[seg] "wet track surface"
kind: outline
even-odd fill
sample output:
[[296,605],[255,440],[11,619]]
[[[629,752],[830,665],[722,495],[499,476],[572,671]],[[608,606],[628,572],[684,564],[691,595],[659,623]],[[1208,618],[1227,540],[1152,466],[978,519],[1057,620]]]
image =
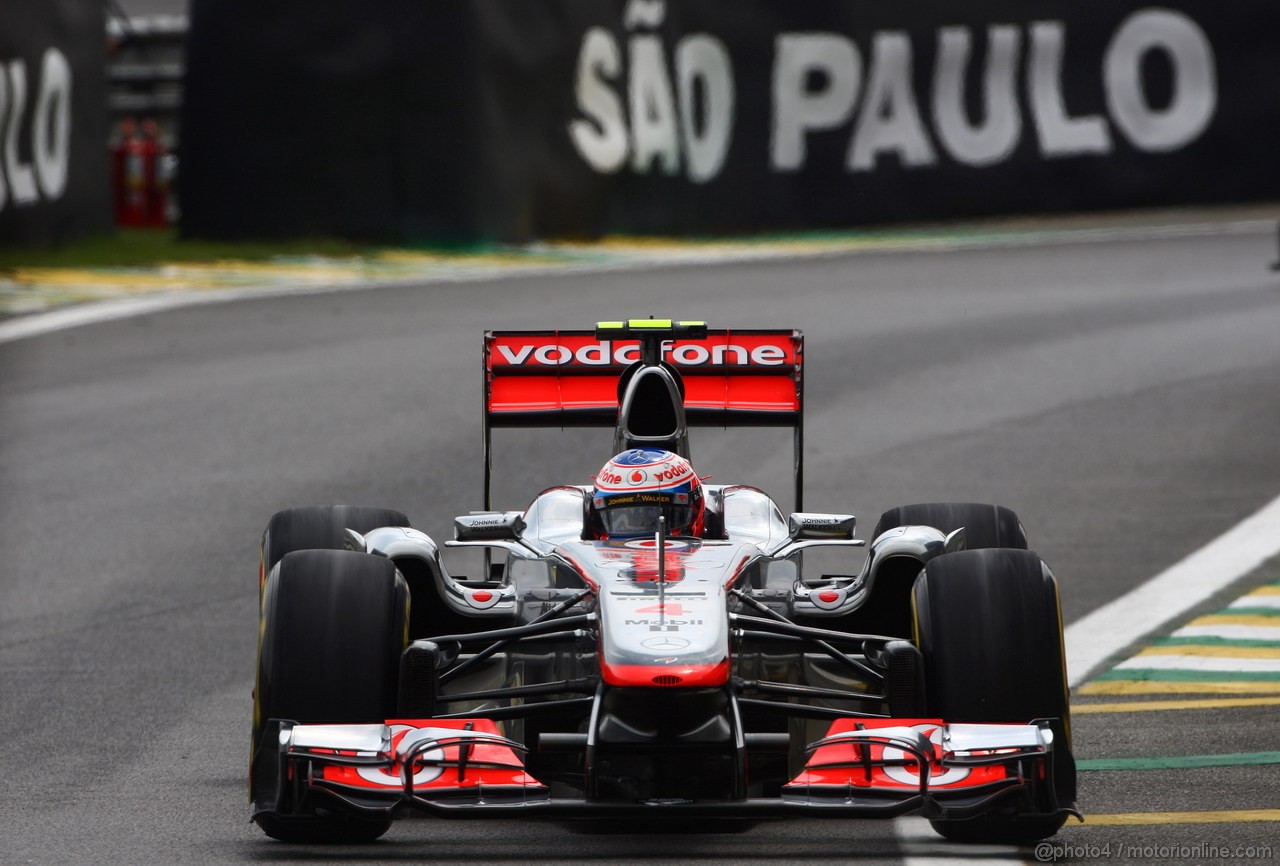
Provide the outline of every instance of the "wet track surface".
[[[796,326],[806,332],[807,509],[857,512],[866,535],[881,510],[905,502],[954,499],[997,501],[1015,508],[1060,580],[1068,624],[1210,541],[1280,494],[1280,279],[1266,270],[1275,240],[1263,231],[933,253],[886,253],[425,286],[249,301],[108,322],[0,345],[0,757],[8,780],[0,797],[3,862],[414,862],[825,863],[1036,858],[1031,849],[956,849],[915,822],[802,821],[741,827],[573,826],[540,822],[400,822],[379,844],[335,851],[274,844],[247,823],[244,785],[256,632],[256,543],[269,514],[288,505],[342,502],[395,506],[437,537],[480,499],[480,336],[485,327],[586,327],[598,319],[655,313],[734,327]],[[1280,749],[1280,706],[1076,715],[1076,753],[1082,760],[1256,753]],[[1280,809],[1280,772],[1265,764],[1190,769],[1090,770],[1081,774],[1081,808],[1091,814]],[[1278,845],[1276,821],[1067,827],[1054,841],[1073,862],[1253,862],[1246,856],[1194,856],[1194,846]],[[495,438],[495,504],[519,509],[542,485],[585,481],[607,456],[608,433],[500,432]],[[780,431],[694,431],[693,459],[700,472],[766,487],[788,507],[790,438]],[[1276,562],[1237,585],[1234,595],[1280,577]]]

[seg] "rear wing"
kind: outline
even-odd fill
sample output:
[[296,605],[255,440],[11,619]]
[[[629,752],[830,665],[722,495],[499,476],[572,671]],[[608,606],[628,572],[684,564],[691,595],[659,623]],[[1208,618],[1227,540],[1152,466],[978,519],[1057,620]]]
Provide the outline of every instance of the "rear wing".
[[791,427],[794,431],[796,510],[802,510],[803,446],[803,335],[797,330],[745,330],[707,329],[699,323],[673,323],[663,320],[600,323],[596,330],[487,331],[484,337],[484,508],[491,508],[491,431],[495,428],[546,427],[614,427],[618,422],[622,373],[643,360],[651,364],[655,348],[659,361],[678,372],[684,395],[683,407],[689,427]]

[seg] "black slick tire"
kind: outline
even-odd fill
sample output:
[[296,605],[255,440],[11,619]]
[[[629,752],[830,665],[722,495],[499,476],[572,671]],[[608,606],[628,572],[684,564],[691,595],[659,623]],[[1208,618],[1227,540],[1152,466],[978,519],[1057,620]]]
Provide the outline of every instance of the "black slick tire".
[[896,507],[884,512],[877,523],[871,539],[877,538],[884,532],[900,526],[918,525],[931,526],[946,534],[964,526],[967,550],[998,548],[1027,549],[1028,545],[1025,531],[1016,514],[1008,507],[977,503],[955,503],[941,502],[916,504]]
[[983,549],[946,554],[930,561],[914,585],[916,642],[924,657],[928,715],[950,722],[1027,723],[1035,719],[1053,719],[1053,793],[1044,788],[1039,814],[1028,815],[1009,809],[966,820],[932,820],[935,831],[952,841],[1011,844],[1026,844],[1055,834],[1065,821],[1065,814],[1044,813],[1055,800],[1058,808],[1072,806],[1076,796],[1075,767],[1071,752],[1069,708],[1057,582],[1037,554],[1018,549]]
[[[993,547],[1027,549],[1025,532],[1016,514],[1008,507],[970,502],[956,503],[940,502],[899,506],[882,513],[870,538],[877,539],[884,533],[901,526],[930,526],[945,534],[964,527],[967,550]],[[898,556],[878,565],[876,583],[872,594],[860,608],[852,613],[844,627],[851,631],[909,637],[912,627],[910,601],[912,586],[921,569],[919,561],[913,557]]]
[[[396,715],[398,663],[406,642],[409,601],[406,583],[389,559],[369,554],[332,550],[306,550],[287,553],[269,573],[264,589],[253,729],[254,750],[258,749],[268,719],[282,719],[302,723],[379,723]],[[287,842],[348,843],[371,841],[386,831],[390,820],[363,820],[320,811],[299,819],[260,813],[255,819],[268,835]],[[254,762],[251,755],[251,800],[254,786],[265,783],[256,774],[276,771],[267,762]]]
[[269,521],[263,535],[261,546],[263,574],[270,571],[287,553],[301,550],[318,549],[341,550],[345,548],[344,530],[348,528],[363,533],[382,526],[410,526],[408,518],[401,512],[391,509],[360,506],[333,505],[290,508],[277,512]]

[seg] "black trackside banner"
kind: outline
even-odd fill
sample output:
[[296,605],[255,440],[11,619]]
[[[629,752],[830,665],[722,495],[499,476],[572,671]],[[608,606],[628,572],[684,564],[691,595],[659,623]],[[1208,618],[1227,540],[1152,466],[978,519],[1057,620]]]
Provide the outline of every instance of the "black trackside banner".
[[80,0],[3,0],[0,4],[0,246],[50,245],[111,228],[106,127],[106,54],[103,3]]
[[[1046,0],[992,0],[963,4],[748,0],[441,0],[425,5],[383,0],[343,12],[361,20],[330,29],[310,10],[305,28],[265,27],[248,36],[217,20],[249,0],[195,0],[188,129],[221,93],[221,110],[200,122],[209,165],[191,153],[184,174],[223,163],[189,206],[194,233],[361,229],[395,238],[519,239],[614,232],[685,234],[787,230],[987,215],[1273,199],[1280,196],[1280,50],[1280,8],[1270,0],[1074,3]],[[272,70],[270,106],[247,95],[240,73],[196,62],[216,34],[232,67]],[[237,156],[234,138],[253,130],[260,149],[254,157]],[[305,5],[298,0],[279,0],[254,16]],[[299,57],[278,53],[286,41]]]

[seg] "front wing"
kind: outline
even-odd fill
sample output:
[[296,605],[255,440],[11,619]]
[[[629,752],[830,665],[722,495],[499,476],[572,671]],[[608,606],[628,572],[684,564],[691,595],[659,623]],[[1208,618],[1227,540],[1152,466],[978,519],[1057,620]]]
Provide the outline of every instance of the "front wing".
[[269,815],[282,820],[313,814],[316,807],[366,818],[393,817],[410,810],[457,817],[543,814],[566,817],[630,815],[657,810],[689,816],[758,817],[891,817],[919,810],[926,818],[963,820],[1012,805],[1024,814],[1052,795],[1052,733],[1047,724],[949,724],[937,719],[848,718],[834,721],[825,737],[806,747],[808,759],[802,771],[785,785],[778,797],[709,801],[669,800],[626,802],[558,796],[525,769],[525,745],[501,736],[492,719],[448,719],[389,720],[386,724],[302,725],[274,719],[254,760],[275,764],[258,778],[274,778],[275,784],[260,784],[254,792],[253,816]]

